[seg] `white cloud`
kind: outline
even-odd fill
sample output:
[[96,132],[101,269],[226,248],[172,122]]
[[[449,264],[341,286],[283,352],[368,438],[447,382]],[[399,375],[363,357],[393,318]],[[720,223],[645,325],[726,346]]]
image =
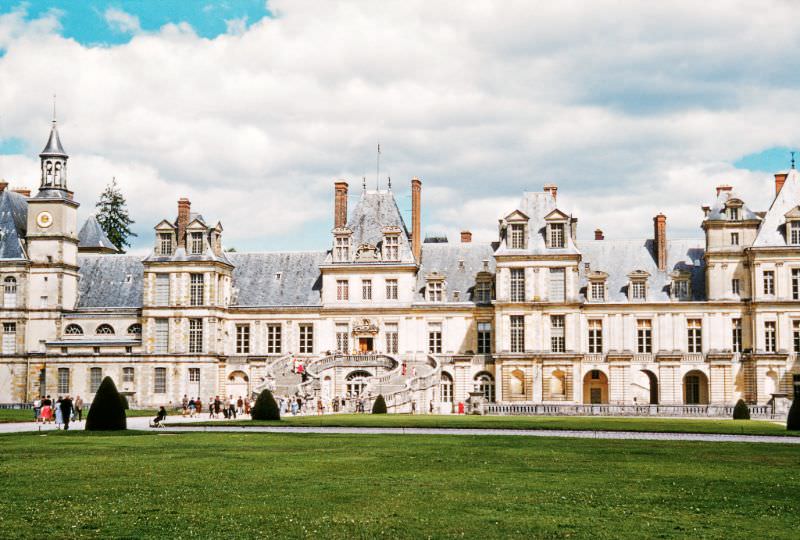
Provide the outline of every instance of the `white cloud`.
[[499,4],[408,1],[375,3],[275,1],[269,5],[276,18],[228,26],[229,32],[212,39],[201,38],[185,23],[168,25],[158,31],[141,33],[137,20],[121,11],[106,21],[135,36],[126,44],[92,48],[59,36],[57,13],[28,22],[17,11],[0,16],[0,70],[4,75],[0,91],[0,138],[20,137],[31,146],[26,157],[0,160],[0,176],[35,187],[36,154],[47,136],[50,95],[58,89],[62,139],[70,155],[70,182],[85,210],[92,205],[103,185],[115,174],[128,197],[134,219],[145,234],[162,217],[174,215],[176,198],[186,195],[207,219],[224,221],[226,243],[274,248],[325,248],[330,227],[333,179],[347,178],[355,194],[363,176],[374,182],[376,141],[382,144],[381,176],[390,175],[402,210],[407,210],[408,179],[422,177],[426,229],[456,234],[461,228],[473,229],[476,241],[496,238],[496,219],[514,209],[523,190],[538,190],[547,181],[559,184],[559,198],[579,219],[579,234],[588,235],[599,226],[610,237],[651,235],[653,214],[663,210],[674,235],[699,235],[700,206],[712,199],[715,183],[732,182],[757,211],[770,204],[771,176],[737,171],[728,164],[739,156],[773,146],[800,146],[797,113],[800,34],[784,28],[799,12],[793,4],[775,0],[767,6],[713,2],[672,2],[668,7],[607,1],[588,4],[508,2]]
[[226,33],[233,35],[240,35],[244,34],[247,29],[247,23],[248,17],[244,15],[244,17],[225,20],[226,26]]
[[140,22],[138,17],[116,8],[108,7],[104,13],[104,17],[109,26],[117,32],[134,34],[139,33],[141,30]]

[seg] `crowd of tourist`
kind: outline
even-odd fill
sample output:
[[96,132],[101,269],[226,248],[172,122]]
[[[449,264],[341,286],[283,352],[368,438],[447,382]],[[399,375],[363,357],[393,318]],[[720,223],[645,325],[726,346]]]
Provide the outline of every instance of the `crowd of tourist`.
[[48,395],[43,398],[34,400],[33,405],[34,420],[36,423],[49,424],[54,423],[57,429],[61,429],[68,430],[71,421],[81,421],[84,403],[79,395],[73,402],[71,396],[58,396],[54,403],[50,395]]

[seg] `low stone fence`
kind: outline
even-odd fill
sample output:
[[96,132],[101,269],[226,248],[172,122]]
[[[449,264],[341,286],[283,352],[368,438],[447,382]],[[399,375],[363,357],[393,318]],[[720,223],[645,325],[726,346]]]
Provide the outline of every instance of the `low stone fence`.
[[[484,406],[485,413],[491,415],[525,415],[566,416],[651,416],[674,417],[707,417],[732,418],[734,405],[641,405],[585,404],[505,404],[489,403]],[[778,419],[784,416],[774,414],[771,405],[749,405],[751,418],[768,419]]]

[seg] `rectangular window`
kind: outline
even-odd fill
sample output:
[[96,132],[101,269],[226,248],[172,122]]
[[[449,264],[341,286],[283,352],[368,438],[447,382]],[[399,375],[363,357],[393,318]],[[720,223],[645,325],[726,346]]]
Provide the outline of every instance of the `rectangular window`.
[[165,306],[169,304],[170,296],[170,278],[169,274],[161,273],[163,274],[156,274],[155,281],[155,304],[159,306]]
[[308,354],[313,353],[314,348],[313,343],[313,324],[299,324],[299,352],[301,353]]
[[732,319],[732,348],[733,352],[742,352],[742,323],[741,319]]
[[603,350],[602,321],[603,320],[588,320],[588,326],[589,330],[588,337],[588,345],[589,353],[596,354],[601,354]]
[[90,393],[96,393],[102,381],[102,368],[96,367],[92,367],[90,370]]
[[731,285],[732,293],[735,295],[740,295],[741,293],[740,279],[736,278],[735,278],[731,280]]
[[203,232],[191,232],[191,254],[203,254]]
[[192,273],[190,279],[190,306],[200,306],[204,304],[204,274]]
[[739,208],[737,207],[729,207],[728,210],[728,214],[729,220],[735,221],[739,220]]
[[765,350],[767,352],[776,352],[776,321],[765,321],[764,326]]
[[4,279],[3,286],[3,307],[9,309],[17,307],[17,281],[13,276],[9,276]]
[[637,352],[643,354],[648,353],[652,353],[652,324],[650,319],[643,319],[641,320],[637,320]]
[[794,300],[800,300],[800,268],[793,268],[791,271],[791,276],[792,298]]
[[58,368],[58,393],[63,395],[70,394],[70,372],[69,368]]
[[362,300],[372,300],[372,281],[368,279],[364,279],[366,280],[362,280]]
[[386,279],[385,283],[386,287],[386,300],[398,300],[398,279]]
[[134,375],[134,368],[132,367],[124,367],[123,370],[123,383],[134,383],[135,378]]
[[236,325],[236,350],[237,354],[250,354],[250,325],[244,324]]
[[792,322],[793,326],[793,351],[798,354],[800,354],[800,320],[796,320]]
[[346,323],[336,323],[336,342],[337,352],[344,354],[349,354],[350,349],[349,346],[349,325]]
[[512,268],[510,272],[511,280],[511,302],[525,302],[525,270],[520,268]]
[[159,233],[159,251],[160,255],[167,256],[172,255],[172,235],[169,233]]
[[550,315],[551,335],[551,352],[565,352],[565,317],[562,315]]
[[386,348],[387,354],[398,354],[399,348],[399,328],[398,323],[386,323],[385,326]]
[[384,242],[384,253],[386,261],[399,261],[399,236],[394,235],[390,235],[385,237]]
[[565,302],[565,268],[551,268],[549,272],[549,298],[551,302]]
[[350,241],[349,237],[336,237],[335,244],[335,252],[336,260],[340,262],[345,262],[349,261],[350,257],[349,253],[350,249]]
[[155,353],[167,353],[169,344],[169,320],[164,318],[159,319],[155,319]]
[[203,353],[203,320],[199,318],[189,319],[189,353]]
[[200,368],[189,368],[188,371],[188,379],[190,383],[199,383],[200,381]]
[[774,271],[763,271],[763,289],[764,295],[774,296],[775,290]]
[[646,283],[643,281],[633,281],[631,284],[631,295],[633,300],[644,300],[646,296]]
[[475,303],[487,304],[491,302],[491,282],[485,281],[481,281],[476,284],[475,293]]
[[428,325],[429,353],[434,354],[440,354],[442,351],[442,327],[441,323],[431,323]]
[[739,233],[737,232],[732,232],[730,235],[730,244],[733,246],[738,246],[739,244]]
[[3,322],[2,351],[3,354],[16,354],[16,322]]
[[153,389],[154,393],[158,394],[162,394],[166,393],[166,368],[162,367],[155,367],[154,370],[154,385]]
[[477,354],[491,354],[491,322],[477,322]]
[[673,282],[674,294],[674,298],[680,300],[689,300],[689,284],[688,280],[677,280]]
[[349,284],[348,280],[337,280],[337,300],[341,301],[345,301],[349,300]]
[[800,245],[800,221],[790,221],[790,243],[793,245]]
[[511,249],[525,249],[525,243],[524,224],[511,224],[510,227]]
[[702,319],[687,319],[687,351],[690,353],[702,353]]
[[605,283],[601,281],[595,281],[591,283],[591,300],[596,301],[605,301]]
[[520,315],[510,315],[511,344],[511,353],[521,353],[525,351],[525,329],[524,316]]
[[443,283],[440,281],[436,281],[434,282],[428,282],[427,288],[428,294],[428,300],[431,302],[443,302]]
[[550,226],[550,248],[562,248],[565,246],[564,223],[552,223]]
[[280,324],[269,324],[267,327],[267,354],[282,354],[282,328]]

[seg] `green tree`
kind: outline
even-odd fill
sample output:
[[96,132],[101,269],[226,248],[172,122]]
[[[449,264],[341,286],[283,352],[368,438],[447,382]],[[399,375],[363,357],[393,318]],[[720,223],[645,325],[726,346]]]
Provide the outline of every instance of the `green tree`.
[[120,396],[113,381],[110,377],[105,377],[102,381],[97,391],[89,409],[85,429],[89,431],[103,431],[126,430],[126,416]]
[[733,420],[748,420],[751,418],[749,408],[743,399],[739,399],[734,408],[733,415]]
[[372,414],[387,414],[387,406],[384,397],[380,393],[376,399],[373,405],[372,410]]
[[793,401],[788,414],[787,423],[787,430],[794,431],[800,431],[800,400],[796,394]]
[[135,223],[130,217],[127,208],[127,203],[114,178],[101,194],[96,206],[98,210],[96,217],[98,222],[110,241],[119,251],[123,252],[125,247],[130,247],[129,238],[138,236],[130,230],[130,225]]

